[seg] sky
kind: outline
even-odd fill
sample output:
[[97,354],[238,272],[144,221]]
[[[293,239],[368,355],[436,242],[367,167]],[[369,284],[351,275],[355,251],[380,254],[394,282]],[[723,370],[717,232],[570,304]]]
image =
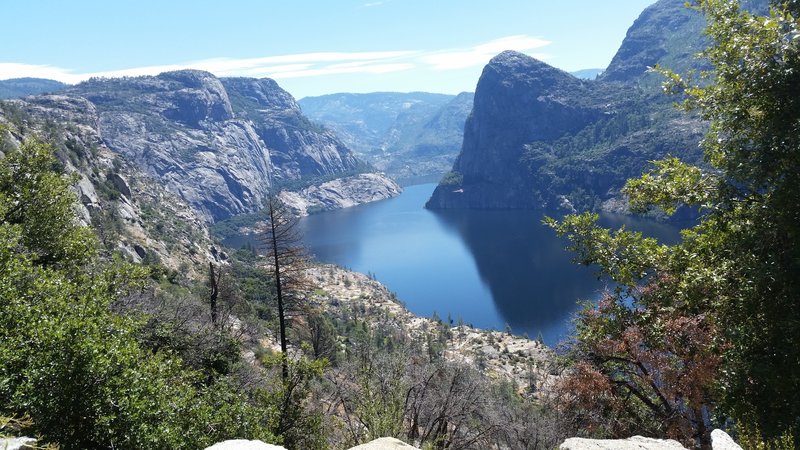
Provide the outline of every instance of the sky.
[[521,51],[566,71],[607,67],[631,24],[652,0],[218,0],[0,0],[0,79],[37,77],[75,83],[93,76],[154,75],[164,71],[191,68],[206,70],[220,76],[271,77],[297,98],[341,92],[420,91],[454,94],[474,89],[484,65],[495,55],[506,49]]

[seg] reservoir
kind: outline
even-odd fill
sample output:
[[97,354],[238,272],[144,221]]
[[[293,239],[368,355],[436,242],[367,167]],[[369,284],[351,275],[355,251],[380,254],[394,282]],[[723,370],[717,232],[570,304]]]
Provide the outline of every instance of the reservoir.
[[[514,334],[541,337],[552,346],[569,335],[571,318],[578,309],[578,300],[595,300],[609,284],[598,279],[594,269],[574,264],[570,253],[564,250],[565,242],[541,223],[545,213],[534,211],[504,210],[458,210],[432,211],[423,209],[436,184],[409,186],[399,197],[370,204],[312,215],[301,219],[300,224],[306,247],[319,261],[333,263],[359,272],[372,274],[398,296],[414,314],[429,317],[435,313],[442,319],[500,330],[510,326]],[[623,225],[666,241],[676,241],[679,232],[675,226],[627,216],[605,215],[601,219],[602,225],[616,227]]]

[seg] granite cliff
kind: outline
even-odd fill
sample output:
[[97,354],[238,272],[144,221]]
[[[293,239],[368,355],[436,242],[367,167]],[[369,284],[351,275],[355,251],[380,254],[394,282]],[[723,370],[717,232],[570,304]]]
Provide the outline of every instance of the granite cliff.
[[93,104],[83,98],[49,95],[0,103],[0,125],[11,131],[0,137],[0,158],[3,144],[16,147],[23,141],[37,136],[52,145],[65,173],[73,174],[77,181],[73,188],[78,201],[77,212],[80,221],[96,229],[103,248],[109,254],[118,252],[135,262],[151,264],[160,263],[168,269],[189,277],[197,275],[209,261],[221,261],[228,257],[213,246],[204,220],[186,201],[163,186],[139,167],[122,157],[105,145],[99,131],[97,110]]
[[302,114],[300,108],[291,95],[279,87],[277,83],[271,79],[233,78],[220,79],[230,97],[235,116],[250,120],[257,135],[269,149],[273,165],[276,167],[275,180],[296,180],[310,176],[328,176],[349,173],[358,169],[363,165],[337,137],[334,133],[316,126]]
[[430,208],[557,208],[568,211],[583,210],[624,210],[626,205],[619,192],[626,179],[637,176],[649,167],[649,161],[671,154],[692,162],[700,162],[698,143],[706,127],[699,119],[674,110],[671,99],[660,92],[658,75],[648,72],[647,68],[658,64],[680,70],[703,68],[703,63],[692,57],[706,44],[703,34],[704,20],[697,11],[685,8],[682,0],[661,0],[645,10],[632,26],[611,64],[596,80],[582,80],[525,55],[510,51],[499,54],[485,67],[477,86],[473,109],[466,123],[462,149],[450,173],[445,176],[427,204]]
[[69,88],[61,96],[31,97],[26,102],[58,109],[58,102],[86,99],[92,105],[90,121],[94,123],[104,145],[139,167],[147,174],[191,205],[206,220],[210,222],[257,210],[268,193],[291,184],[304,185],[352,175],[368,168],[330,132],[314,125],[303,116],[293,98],[272,80],[239,78],[220,79],[205,71],[182,70],[158,75],[129,78],[93,79]]

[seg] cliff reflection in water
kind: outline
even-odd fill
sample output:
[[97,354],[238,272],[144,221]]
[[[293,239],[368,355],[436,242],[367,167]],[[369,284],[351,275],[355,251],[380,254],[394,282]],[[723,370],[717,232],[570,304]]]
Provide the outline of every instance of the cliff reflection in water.
[[[595,299],[605,284],[597,279],[592,269],[575,265],[554,232],[541,224],[543,213],[528,211],[447,210],[433,212],[422,208],[435,186],[430,184],[409,187],[399,197],[374,203],[305,217],[300,221],[305,243],[318,260],[333,263],[364,273],[372,273],[401,299],[416,315],[429,316],[436,312],[444,319],[450,318],[480,327],[502,330],[508,323],[516,334],[527,333],[533,339],[541,333],[546,343],[553,345],[567,334],[570,315],[578,308],[576,299]],[[626,225],[656,236],[676,235],[675,227],[623,216],[604,216],[602,222],[608,226]],[[242,245],[239,241],[230,240],[229,244]]]
[[542,214],[530,211],[506,210],[489,211],[446,210],[434,212],[436,218],[449,229],[457,232],[473,257],[481,278],[489,287],[494,305],[502,318],[517,333],[528,332],[533,338],[540,332],[550,344],[563,337],[571,314],[578,308],[575,300],[593,298],[604,285],[594,277],[591,269],[577,266],[571,262],[570,255],[564,251],[564,242],[558,239],[552,231],[541,224]]

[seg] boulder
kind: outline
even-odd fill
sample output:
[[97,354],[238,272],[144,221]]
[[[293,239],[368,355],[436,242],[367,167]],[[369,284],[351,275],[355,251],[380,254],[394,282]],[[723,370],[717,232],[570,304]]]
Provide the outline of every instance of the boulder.
[[742,450],[742,447],[737,444],[727,433],[719,429],[716,429],[711,432],[712,448],[714,450]]
[[100,204],[100,202],[95,189],[89,178],[84,175],[79,180],[77,184],[77,189],[81,203],[89,209],[98,208]]
[[145,249],[140,245],[139,244],[135,244],[134,246],[134,250],[139,257],[139,258],[144,259],[147,253]]
[[571,438],[567,440],[559,446],[559,450],[682,450],[686,449],[678,442],[673,440],[662,440],[635,436],[630,438],[622,440],[607,440],[576,438]]
[[348,450],[413,450],[418,449],[395,438],[386,437],[374,440],[368,443],[353,447]]
[[257,440],[251,440],[238,439],[234,440],[229,440],[218,443],[206,448],[205,450],[287,450],[283,447],[265,443]]

